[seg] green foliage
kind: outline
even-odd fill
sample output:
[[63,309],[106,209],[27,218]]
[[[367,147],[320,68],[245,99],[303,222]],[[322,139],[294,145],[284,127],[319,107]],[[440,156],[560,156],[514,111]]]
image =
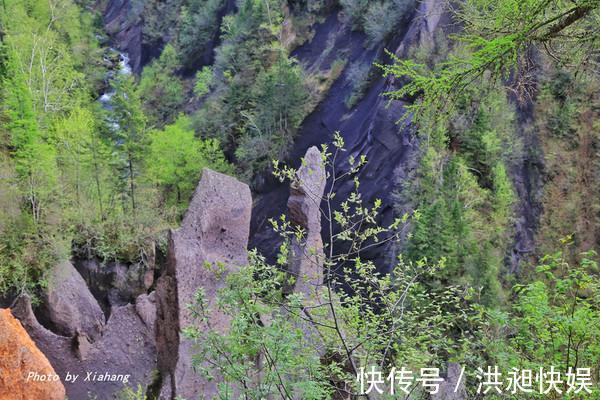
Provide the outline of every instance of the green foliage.
[[24,213],[4,221],[10,225],[4,226],[0,240],[0,293],[4,294],[29,292],[36,294],[39,288],[45,286],[45,273],[49,266],[53,265],[59,258],[64,256],[64,243],[60,241],[60,237],[54,237],[53,232],[35,224]]
[[[310,345],[300,326],[301,316],[291,315],[276,305],[284,302],[280,288],[284,275],[276,268],[267,265],[255,252],[250,252],[249,266],[227,276],[225,286],[221,291],[215,308],[209,308],[208,301],[200,289],[197,293],[193,311],[201,328],[188,327],[183,331],[189,338],[203,341],[194,357],[195,364],[201,373],[209,377],[217,373],[223,376],[225,381],[219,388],[221,396],[227,398],[237,386],[246,398],[258,399],[283,393],[283,398],[289,398],[293,392],[305,399],[324,399],[328,392],[317,352],[308,351]],[[231,319],[230,329],[224,334],[211,327],[210,313],[218,310]],[[261,369],[255,368],[259,359],[266,365]],[[269,279],[256,280],[254,276],[261,276]],[[210,366],[204,363],[210,359]]]
[[234,169],[225,159],[216,139],[201,140],[194,137],[194,133],[190,128],[190,123],[188,118],[180,116],[174,124],[166,126],[163,130],[155,130],[150,133],[149,155],[145,158],[147,179],[152,183],[160,186],[166,198],[175,196],[175,205],[185,206],[196,186],[203,168],[208,167],[224,173],[231,173]]
[[491,201],[492,207],[492,221],[500,225],[505,224],[510,220],[512,212],[512,206],[515,200],[515,195],[512,183],[503,163],[498,163],[493,167],[492,174],[492,197]]
[[184,0],[132,0],[129,9],[127,18],[133,23],[143,21],[142,40],[142,46],[154,53],[165,45],[165,38],[170,38],[176,36],[178,22],[180,18],[180,14],[186,1]]
[[549,76],[543,90],[545,97],[552,99],[544,105],[548,108],[547,127],[550,133],[558,138],[563,138],[573,140],[576,132],[576,123],[575,119],[578,113],[582,109],[581,96],[583,91],[582,86],[586,84],[579,78],[577,81],[570,72],[563,70],[559,70]]
[[9,73],[11,77],[4,80],[4,88],[3,95],[6,107],[5,117],[7,121],[6,128],[10,138],[9,143],[12,148],[16,171],[21,191],[26,198],[34,223],[40,222],[47,209],[47,204],[51,202],[55,194],[57,167],[55,149],[42,137],[34,111],[32,98],[26,84],[25,77],[17,70],[16,66],[9,64]]
[[[358,177],[366,159],[349,157],[348,170],[339,176],[331,160],[344,153],[342,137],[335,134],[333,148],[322,148],[332,190],[314,201],[323,205],[323,219],[340,228],[324,240],[323,283],[304,294],[292,290],[307,278],[287,270],[307,234],[284,217],[270,222],[283,241],[275,266],[253,251],[247,265],[225,276],[227,265],[206,266],[226,281],[216,297],[207,299],[200,290],[192,309],[199,323],[184,332],[202,344],[194,361],[201,374],[226,378],[220,389],[223,399],[238,391],[247,398],[338,399],[356,393],[355,378],[360,367],[442,367],[450,359],[473,368],[495,363],[503,370],[557,366],[562,370],[598,365],[600,332],[597,255],[578,251],[596,246],[598,218],[598,165],[597,81],[585,71],[597,66],[598,1],[466,0],[455,7],[458,26],[465,27],[451,46],[441,32],[383,71],[409,79],[391,98],[418,98],[408,109],[417,125],[422,153],[414,179],[405,187],[416,210],[381,226],[381,200],[368,205],[360,195],[360,180],[338,209],[331,209],[341,179]],[[132,0],[128,22],[143,22],[143,48],[163,52],[136,78],[120,75],[110,83],[115,91],[107,111],[94,102],[107,74],[101,49],[95,37],[94,16],[77,6],[91,2],[5,0],[0,8],[0,296],[43,290],[47,268],[70,256],[146,263],[165,242],[164,232],[177,223],[204,167],[234,173],[221,148],[236,159],[239,172],[248,179],[271,167],[277,178],[299,184],[294,170],[270,162],[285,157],[304,117],[320,100],[347,65],[344,49],[328,70],[307,74],[289,54],[291,48],[312,35],[310,27],[329,5],[324,1],[241,0],[217,30],[225,0]],[[548,170],[539,238],[544,247],[555,237],[573,232],[574,247],[544,258],[533,277],[526,267],[511,297],[502,285],[503,263],[510,242],[515,196],[510,173],[524,151],[516,138],[515,113],[501,87],[508,83],[517,100],[536,101],[533,127],[542,140]],[[339,0],[352,28],[366,32],[368,46],[385,42],[415,5],[409,0]],[[346,73],[353,92],[346,101],[349,108],[359,100],[371,81],[369,65],[353,64]],[[363,255],[393,242],[405,255],[389,262],[384,275]],[[209,316],[218,311],[232,322],[230,331],[216,330]],[[531,61],[540,57],[542,68],[534,70],[541,92],[533,99]],[[192,118],[178,116],[189,93],[197,97],[185,107],[200,107]],[[144,399],[144,387],[124,390],[123,398]],[[315,66],[330,58],[336,41],[329,41]],[[201,67],[219,38],[214,65]],[[407,243],[399,240],[410,223]]]
[[9,33],[4,41],[13,64],[25,81],[31,97],[33,110],[45,118],[68,109],[82,97],[80,90],[84,84],[82,80],[83,75],[79,70],[85,62],[84,56],[87,51],[85,46],[81,46],[82,50],[77,50],[73,43],[77,43],[87,36],[91,36],[91,27],[81,25],[86,19],[79,20],[80,16],[78,8],[70,1],[59,2],[58,4],[48,3],[32,4],[28,6],[21,1],[13,0],[7,2],[0,13],[2,24]]
[[212,41],[216,39],[218,33],[217,28],[217,22],[219,11],[225,4],[225,0],[186,0],[181,10],[179,24],[177,30],[177,46],[180,52],[180,57],[184,66],[188,68],[196,65],[210,48]]
[[136,214],[128,213],[118,204],[114,204],[114,209],[106,213],[106,217],[101,220],[84,219],[72,227],[75,232],[71,243],[73,255],[82,258],[97,257],[106,261],[120,261],[126,263],[147,263],[155,253],[156,249],[166,250],[166,238],[165,234],[169,227],[177,221],[178,213],[167,208],[158,210],[160,205],[156,191],[145,189],[142,193]]
[[340,0],[340,3],[344,12],[349,19],[354,29],[359,29],[363,26],[365,16],[368,9],[369,4],[368,0]]
[[259,74],[253,88],[253,109],[242,113],[247,120],[245,134],[241,140],[236,155],[241,166],[251,168],[250,170],[263,170],[275,158],[284,158],[291,143],[295,132],[304,118],[308,97],[302,81],[302,71],[293,60],[289,59],[281,52],[278,59],[271,68]]
[[142,75],[138,87],[139,95],[144,107],[145,114],[149,116],[150,123],[155,126],[161,126],[174,120],[178,113],[184,101],[184,91],[182,82],[175,74],[179,66],[177,51],[172,45],[168,44],[163,50],[160,57],[151,64],[143,69]]
[[142,385],[138,384],[137,388],[134,391],[134,389],[130,387],[126,387],[119,395],[118,399],[121,400],[147,400],[147,395],[146,397],[145,391]]
[[[215,62],[212,68],[211,94],[205,98],[200,109],[193,117],[194,127],[201,137],[218,137],[227,153],[235,154],[241,175],[250,180],[270,165],[270,159],[284,157],[301,121],[310,109],[308,88],[302,70],[288,54],[281,41],[281,31],[283,18],[282,3],[276,0],[262,1],[245,0],[240,3],[237,13],[224,16],[222,26],[222,43],[216,50]],[[200,93],[205,93],[208,70],[204,70],[201,75]]]
[[9,290],[35,292],[44,282],[44,273],[56,260],[67,256],[71,234],[69,227],[70,217],[62,208],[71,205],[70,189],[61,170],[61,164],[72,143],[57,135],[56,128],[62,119],[88,100],[88,93],[83,78],[83,70],[92,73],[94,63],[84,67],[87,55],[95,54],[95,45],[89,18],[82,17],[78,7],[70,1],[52,2],[25,2],[8,0],[0,10],[0,26],[2,31],[0,91],[0,154],[4,174],[1,182],[3,198],[12,202],[0,204],[2,220],[0,224],[0,292],[5,293]]
[[[257,252],[251,252],[249,265],[237,271],[229,271],[226,265],[208,265],[209,270],[227,281],[215,299],[207,299],[201,289],[191,307],[198,324],[185,328],[186,335],[199,343],[195,360],[196,367],[209,378],[224,377],[220,396],[227,397],[236,390],[248,398],[264,398],[270,395],[284,398],[329,399],[349,392],[356,395],[356,375],[361,367],[377,365],[384,369],[399,365],[414,367],[438,365],[449,356],[460,357],[469,346],[470,334],[465,334],[455,340],[447,340],[448,335],[478,319],[478,313],[470,302],[472,292],[456,286],[447,286],[431,289],[422,284],[444,270],[444,260],[431,265],[423,261],[408,263],[399,258],[390,274],[380,274],[373,263],[362,259],[361,254],[368,248],[399,240],[399,228],[409,220],[408,214],[396,219],[387,227],[377,223],[382,201],[367,206],[360,197],[358,174],[366,162],[366,158],[350,159],[349,171],[344,175],[354,177],[355,189],[341,204],[339,209],[333,209],[331,201],[335,196],[336,185],[344,176],[335,176],[332,161],[344,150],[342,137],[336,133],[332,151],[323,145],[322,158],[332,182],[331,189],[322,198],[312,193],[314,201],[324,200],[323,214],[336,222],[340,230],[325,243],[323,259],[323,285],[309,285],[309,292],[293,292],[289,288],[304,279],[303,273],[283,272],[297,250],[296,244],[305,242],[306,232],[283,217],[270,221],[283,240],[277,265],[269,265]],[[292,185],[300,184],[295,170],[275,163],[275,176],[281,180],[290,180]],[[225,333],[211,325],[216,312],[231,319],[231,328]],[[319,249],[307,248],[299,257],[311,257]]]
[[408,248],[408,254],[411,260],[424,256],[434,260],[446,257],[448,267],[444,279],[448,282],[468,282],[481,290],[481,300],[487,304],[501,304],[502,293],[499,277],[511,226],[515,194],[506,169],[519,158],[520,148],[514,129],[514,113],[501,92],[470,88],[461,98],[443,124],[438,117],[431,125],[423,124],[420,133],[428,138],[416,179],[410,187],[411,196],[422,216],[415,224]]
[[[507,304],[499,278],[511,229],[515,194],[508,171],[524,153],[515,134],[515,116],[507,101],[507,91],[522,104],[536,102],[535,109],[545,116],[535,115],[533,124],[552,135],[551,146],[543,145],[554,182],[546,187],[545,210],[541,231],[546,238],[576,228],[581,248],[591,248],[590,232],[575,223],[588,206],[574,206],[585,203],[587,185],[579,185],[581,175],[573,172],[593,162],[591,154],[577,148],[577,142],[594,143],[593,135],[587,134],[593,122],[579,130],[577,117],[586,113],[586,121],[593,120],[589,110],[575,95],[578,91],[569,70],[576,65],[595,65],[598,40],[585,32],[598,19],[598,1],[569,2],[467,0],[451,10],[465,28],[455,36],[453,48],[440,44],[440,37],[412,52],[408,59],[395,58],[394,66],[382,66],[383,72],[406,80],[400,89],[388,94],[393,99],[416,98],[407,113],[417,125],[424,149],[414,185],[410,186],[411,197],[419,210],[407,251],[412,260],[424,254],[435,259],[446,257],[448,267],[442,281],[457,282],[465,281],[480,289],[478,298],[486,315],[474,340],[474,352],[464,359],[466,363],[497,365],[504,372],[512,368],[538,370],[554,365],[564,374],[571,368],[598,365],[598,297],[596,256],[593,252],[575,256],[559,253],[544,257],[533,281],[521,276],[522,283],[514,288],[514,304]],[[567,395],[531,395],[531,398],[588,398],[571,394]],[[542,84],[540,100],[535,100],[534,72]],[[577,78],[589,85],[593,80],[577,66]],[[582,161],[571,161],[565,147],[570,147]],[[527,137],[530,126],[520,120],[522,135]],[[531,49],[537,49],[535,62],[540,69],[534,69]],[[548,75],[547,64],[561,72]],[[427,283],[439,286],[438,279]],[[589,171],[587,179],[596,173]]]
[[575,245],[569,248],[570,254],[569,261],[576,262],[579,258],[579,254],[591,249],[598,251],[596,227],[600,225],[600,217],[596,200],[600,194],[599,186],[590,183],[600,180],[600,164],[596,150],[600,141],[598,126],[598,100],[593,93],[598,93],[598,81],[595,75],[575,74],[554,67],[544,73],[540,83],[541,89],[535,105],[537,112],[535,126],[539,130],[541,151],[544,155],[544,190],[540,200],[544,212],[540,218],[539,245],[543,252],[552,252],[555,248],[555,243],[565,236],[572,235]]
[[380,43],[399,26],[405,16],[414,9],[414,0],[378,0],[374,1],[364,0],[339,0],[344,13],[355,30],[364,30],[368,37],[370,46]]
[[[434,70],[430,70],[423,64],[411,59],[401,59],[390,53],[395,63],[381,67],[385,74],[408,78],[409,82],[398,89],[387,94],[393,99],[419,95],[419,101],[407,107],[414,113],[417,120],[432,108],[441,111],[453,107],[455,97],[475,82],[495,84],[507,78],[513,68],[528,69],[528,47],[535,47],[545,52],[562,64],[579,65],[584,64],[593,67],[599,43],[597,37],[579,41],[580,46],[572,46],[569,41],[571,37],[586,38],[587,28],[598,19],[599,3],[595,0],[586,0],[573,5],[568,2],[548,2],[540,0],[508,0],[504,1],[488,0],[468,0],[454,11],[454,16],[463,23],[464,29],[455,38],[457,44],[454,52]],[[530,97],[531,84],[526,80],[530,78],[527,73],[516,78],[517,95],[523,98]]]
[[[132,76],[118,73],[110,83],[114,92],[106,110],[101,110],[96,98],[108,73],[104,58],[108,50],[100,48],[96,38],[95,17],[89,10],[83,11],[71,0],[40,2],[6,0],[0,10],[0,167],[2,177],[0,195],[0,290],[1,294],[27,291],[34,296],[43,285],[47,268],[72,255],[134,262],[145,261],[163,239],[160,233],[177,221],[188,200],[177,202],[166,198],[167,186],[180,187],[187,197],[204,166],[228,172],[230,168],[215,141],[194,139],[192,131],[179,122],[169,129],[176,137],[167,139],[156,131],[148,138],[148,125],[158,125],[175,118],[183,100],[184,90],[181,81],[174,76],[179,67],[177,50],[168,44],[159,58],[144,70],[139,85]],[[147,14],[152,10],[164,9],[158,2],[132,3],[132,16],[145,14],[144,42],[155,41],[169,28],[161,25],[159,19],[172,20],[173,9],[161,16]],[[185,154],[181,171],[172,169],[177,157],[166,158],[160,151]],[[150,156],[170,169],[151,169]],[[167,1],[167,5],[177,9],[177,1]]]
[[[444,276],[445,282],[460,281],[477,262],[474,257],[477,252],[477,239],[475,235],[475,230],[481,222],[478,212],[486,195],[485,191],[478,186],[476,179],[466,166],[464,161],[457,157],[446,163],[439,159],[439,155],[430,149],[421,166],[423,177],[419,184],[424,192],[419,198],[421,202],[419,208],[420,217],[415,224],[414,231],[410,240],[408,251],[409,258],[415,260],[425,257],[430,260],[438,260],[445,257],[447,267]],[[443,164],[443,174],[440,180],[438,172],[430,168],[435,167],[436,159]],[[438,186],[441,181],[443,186]]]
[[194,93],[196,97],[200,98],[204,96],[209,93],[211,88],[213,85],[213,70],[209,67],[205,66],[200,70],[196,73],[194,89]]
[[555,114],[549,118],[548,123],[548,127],[551,133],[556,136],[561,137],[570,137],[574,134],[573,127],[573,119],[576,112],[575,106],[572,102],[567,102],[557,109]]
[[363,21],[364,31],[368,37],[371,44],[378,44],[385,40],[404,21],[406,16],[409,15],[414,8],[415,4],[414,0],[385,0],[383,1],[374,1],[368,9]]
[[[480,301],[488,305],[500,305],[504,300],[500,278],[505,254],[510,243],[513,209],[516,198],[512,183],[507,171],[521,158],[522,151],[515,125],[515,113],[505,94],[500,88],[470,86],[454,98],[453,106],[440,116],[436,108],[423,108],[423,113],[418,121],[418,133],[422,138],[422,157],[413,182],[400,190],[399,198],[410,198],[422,216],[414,224],[407,248],[408,259],[415,261],[424,256],[431,260],[447,259],[447,268],[443,278],[430,283],[435,287],[441,283],[468,283],[478,289]],[[433,44],[426,44],[424,48],[410,51],[423,68],[443,68],[444,51],[448,48],[447,43],[437,34]]]
[[111,169],[112,146],[102,135],[101,129],[102,121],[98,121],[98,113],[93,109],[80,109],[70,115],[64,120],[63,125],[59,125],[57,130],[65,142],[70,144],[66,147],[70,150],[63,158],[68,158],[71,162],[69,169],[74,173],[71,183],[75,190],[76,209],[90,212],[87,216],[81,218],[104,219],[107,213],[106,206],[110,199],[112,192],[106,189],[113,177]]
[[[517,285],[515,289],[516,299],[509,313],[489,312],[486,328],[486,334],[483,340],[494,363],[505,370],[515,367],[537,371],[541,368],[547,369],[552,365],[565,376],[569,369],[584,368],[596,368],[600,359],[600,321],[597,253],[591,252],[581,254],[581,261],[574,265],[567,264],[562,251],[543,257],[537,269],[537,280],[527,284]],[[573,399],[586,398],[571,394],[565,398]],[[549,398],[539,394],[538,398]]]
[[371,65],[363,63],[354,63],[349,68],[347,74],[347,80],[350,85],[352,85],[352,92],[345,101],[346,106],[349,108],[353,107],[363,96],[371,81]]
[[120,195],[123,207],[127,208],[127,202],[130,202],[130,211],[136,213],[136,182],[140,172],[143,154],[147,145],[146,118],[143,112],[141,102],[136,90],[134,78],[128,75],[119,75],[112,83],[115,93],[111,99],[112,107],[109,124],[109,131],[114,152],[116,157],[113,157],[113,165],[117,173],[115,184]]
[[504,250],[508,244],[508,235],[512,214],[512,208],[515,197],[511,182],[502,163],[497,163],[492,172],[493,189],[482,188],[468,164],[460,156],[455,156],[446,161],[441,154],[430,148],[422,160],[419,171],[420,177],[412,187],[415,191],[412,197],[418,201],[419,217],[415,222],[407,250],[408,259],[414,260],[424,257],[433,260],[446,259],[447,267],[442,279],[435,279],[444,283],[455,282],[461,283],[467,282],[480,290],[482,300],[486,304],[500,304],[502,300],[502,292],[499,280],[499,274],[503,258]]

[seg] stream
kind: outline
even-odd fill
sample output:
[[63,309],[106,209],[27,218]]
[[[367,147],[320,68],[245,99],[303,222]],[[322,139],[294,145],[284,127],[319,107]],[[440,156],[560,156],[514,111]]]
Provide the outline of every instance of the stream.
[[[105,78],[106,90],[98,99],[103,109],[107,111],[109,123],[113,130],[118,129],[119,125],[110,115],[113,109],[111,101],[116,92],[112,85],[112,81],[119,75],[124,76],[132,74],[132,68],[130,64],[130,59],[127,53],[119,51],[113,48],[110,48],[105,57],[105,61],[112,66],[107,73]],[[118,62],[114,61],[118,58]]]

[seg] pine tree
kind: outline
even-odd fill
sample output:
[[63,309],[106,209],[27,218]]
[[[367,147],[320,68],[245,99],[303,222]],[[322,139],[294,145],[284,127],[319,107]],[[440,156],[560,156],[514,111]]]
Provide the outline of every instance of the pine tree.
[[147,146],[146,127],[146,118],[142,109],[142,104],[135,86],[134,77],[127,75],[120,75],[113,83],[114,95],[111,99],[113,120],[109,121],[114,157],[114,165],[118,174],[118,190],[120,190],[123,204],[128,197],[131,207],[131,211],[136,214],[136,181],[139,174],[144,153]]

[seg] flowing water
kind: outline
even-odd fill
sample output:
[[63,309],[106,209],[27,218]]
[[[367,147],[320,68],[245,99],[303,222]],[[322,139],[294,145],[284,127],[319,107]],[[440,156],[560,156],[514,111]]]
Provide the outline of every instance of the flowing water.
[[[110,48],[108,53],[110,58],[108,62],[115,66],[108,71],[105,79],[107,86],[106,91],[100,96],[98,100],[101,104],[103,109],[107,111],[109,124],[113,130],[117,130],[119,127],[118,123],[112,118],[111,113],[113,109],[111,101],[116,92],[112,85],[112,83],[117,76],[124,76],[132,74],[132,70],[129,57],[127,53],[119,51],[113,48]],[[118,62],[115,64],[113,55],[118,54]]]

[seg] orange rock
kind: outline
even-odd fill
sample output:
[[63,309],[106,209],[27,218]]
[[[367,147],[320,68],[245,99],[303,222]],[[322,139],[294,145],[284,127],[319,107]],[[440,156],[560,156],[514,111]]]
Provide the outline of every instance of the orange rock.
[[0,309],[0,400],[65,400],[65,388],[44,354],[36,346],[18,320],[13,317],[9,309]]

